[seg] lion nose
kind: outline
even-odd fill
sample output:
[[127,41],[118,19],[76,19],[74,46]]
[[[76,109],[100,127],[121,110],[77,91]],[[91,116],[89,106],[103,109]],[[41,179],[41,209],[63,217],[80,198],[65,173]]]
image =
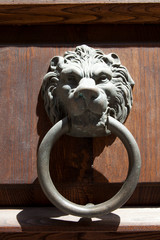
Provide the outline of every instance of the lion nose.
[[88,102],[92,100],[96,100],[94,99],[98,98],[99,95],[99,91],[96,90],[98,89],[90,88],[85,89],[87,88],[81,88],[78,92],[78,96],[79,98],[83,98],[86,102]]
[[100,92],[98,88],[96,87],[95,82],[93,79],[87,78],[83,78],[80,82],[79,86],[76,90],[75,94],[76,98],[82,98],[87,102],[89,102],[95,100],[100,94]]

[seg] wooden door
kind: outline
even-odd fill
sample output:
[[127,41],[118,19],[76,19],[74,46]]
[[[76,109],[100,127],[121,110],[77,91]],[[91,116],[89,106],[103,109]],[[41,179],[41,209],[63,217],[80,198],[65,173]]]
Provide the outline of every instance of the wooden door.
[[[160,239],[159,218],[153,227],[152,220],[149,226],[142,223],[130,227],[130,222],[120,225],[120,218],[115,218],[111,215],[97,225],[81,218],[78,224],[74,223],[79,220],[62,221],[55,218],[62,216],[67,217],[55,210],[43,193],[38,181],[36,168],[38,147],[44,136],[52,126],[46,114],[40,92],[43,77],[47,73],[50,60],[53,56],[63,55],[65,51],[71,50],[84,43],[90,46],[101,50],[105,53],[115,52],[120,57],[122,64],[126,66],[135,82],[133,93],[133,107],[125,125],[134,136],[140,149],[142,160],[142,169],[138,185],[134,193],[125,205],[126,208],[135,207],[156,207],[159,214],[160,192],[159,127],[159,110],[160,48],[160,25],[135,25],[136,21],[131,21],[132,25],[122,24],[118,25],[106,24],[111,22],[106,20],[104,12],[110,11],[112,22],[119,23],[120,15],[129,19],[129,8],[137,16],[141,15],[133,10],[146,11],[144,19],[140,16],[139,21],[149,22],[159,21],[159,4],[147,5],[123,5],[118,8],[116,4],[103,6],[105,10],[99,5],[80,4],[76,6],[71,4],[70,8],[64,8],[64,5],[44,4],[34,5],[30,4],[18,5],[8,5],[9,1],[2,4],[1,11],[2,24],[0,28],[2,35],[0,41],[0,83],[1,87],[0,102],[0,116],[1,120],[0,129],[1,134],[0,143],[1,152],[0,169],[0,196],[1,214],[0,239],[54,239],[130,239]],[[127,176],[128,160],[126,151],[120,140],[112,135],[111,137],[87,138],[76,138],[68,136],[64,136],[57,142],[52,151],[50,169],[53,180],[59,192],[68,199],[76,203],[83,204],[90,202],[97,204],[111,198],[118,190]],[[64,11],[64,25],[43,25],[45,19],[47,24],[56,22],[58,15]],[[96,23],[104,24],[90,24],[90,17],[96,16],[95,11],[103,16],[100,22],[97,17]],[[80,24],[80,16],[83,8],[86,13],[85,25]],[[147,20],[151,15],[148,8],[158,19]],[[6,213],[12,220],[4,223],[3,218],[6,219]],[[112,17],[116,11],[120,11],[116,16],[117,22]],[[13,212],[7,212],[6,208],[14,208]],[[157,216],[150,209],[149,216]],[[39,11],[40,18],[34,16]],[[76,19],[76,10],[80,15]],[[137,233],[126,233],[133,230]],[[56,221],[49,221],[52,217]],[[9,10],[8,19],[5,19]],[[14,23],[21,26],[10,25]],[[53,10],[55,15],[50,15]],[[94,13],[90,14],[91,8]],[[18,209],[23,209],[19,213]]]

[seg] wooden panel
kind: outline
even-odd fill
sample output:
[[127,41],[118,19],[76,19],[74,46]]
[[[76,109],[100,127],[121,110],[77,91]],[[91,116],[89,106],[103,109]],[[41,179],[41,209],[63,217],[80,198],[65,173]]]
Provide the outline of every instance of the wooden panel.
[[4,233],[0,234],[0,236],[1,240],[28,240],[32,239],[37,240],[41,239],[46,240],[72,240],[112,240],[110,239],[119,240],[131,240],[129,239],[136,240],[159,240],[160,238],[160,233],[158,232],[137,233],[90,233],[86,232],[78,233],[41,233],[33,232],[31,233],[26,232],[22,233]]
[[[57,183],[56,181],[56,186],[60,193],[65,196],[72,201],[82,204],[86,204],[88,201],[93,202],[96,204],[108,199],[112,197],[120,188],[122,184],[106,183],[102,183],[91,182],[83,180],[81,183],[79,182],[74,183],[70,181],[66,183]],[[31,184],[0,184],[0,206],[43,206],[49,206],[53,205],[47,199],[44,195],[39,184],[37,179]],[[159,206],[160,192],[160,183],[154,184],[156,183],[149,184],[139,183],[134,193],[131,198],[127,202],[126,206]]]
[[126,1],[122,0],[117,2],[114,0],[99,1],[93,0],[80,1],[80,2],[72,0],[73,1],[63,1],[65,0],[57,1],[41,1],[29,1],[25,0],[21,1],[17,0],[17,1],[8,0],[6,1],[0,1],[0,24],[40,24],[64,24],[99,23],[160,23],[160,5],[159,1],[136,1],[138,0]]
[[[79,28],[72,26],[72,30],[76,29],[76,33],[67,35],[71,45],[65,45],[62,33],[64,28],[55,27],[51,28],[49,34],[53,33],[57,30],[57,36],[54,41],[54,34],[52,37],[53,43],[47,38],[49,42],[45,41],[45,36],[43,31],[39,32],[36,39],[36,34],[29,39],[29,36],[25,43],[25,37],[19,38],[20,29],[27,29],[26,35],[32,32],[32,28],[18,28],[14,31],[10,31],[10,39],[4,46],[5,38],[2,38],[2,43],[0,50],[0,75],[1,81],[0,118],[1,122],[0,129],[1,134],[0,145],[1,150],[0,173],[0,205],[36,205],[49,204],[39,187],[37,180],[36,166],[37,150],[38,146],[44,135],[51,126],[44,110],[43,103],[39,94],[43,77],[47,71],[49,62],[52,56],[57,55],[63,55],[64,51],[72,49],[78,44],[84,43],[81,32],[84,30],[90,29],[89,33],[86,37],[86,41],[90,46],[102,49],[106,53],[115,52],[119,55],[122,62],[128,69],[135,81],[135,85],[133,93],[134,101],[133,108],[125,124],[135,137],[140,148],[142,156],[142,168],[139,186],[128,204],[137,204],[141,205],[150,204],[158,204],[160,197],[160,169],[159,146],[159,110],[158,105],[159,97],[160,51],[158,39],[159,28],[155,27],[144,27],[143,33],[141,28],[114,27],[113,29],[109,26],[104,26],[100,28],[99,33],[105,30],[105,35],[101,34],[101,37],[95,36],[95,27],[80,26]],[[127,173],[127,156],[121,142],[117,139],[101,138],[93,139],[77,139],[67,136],[63,136],[57,143],[52,153],[51,168],[53,179],[59,191],[65,196],[73,201],[84,204],[88,202],[100,202],[105,200],[115,193],[119,188]],[[129,29],[133,29],[136,36],[143,36],[132,41],[132,35],[128,36],[128,41],[123,43],[123,39],[120,35],[118,44],[116,29],[119,34],[123,28],[124,33]],[[154,39],[152,43],[148,43],[147,34]],[[107,38],[107,31],[113,36]],[[75,41],[77,32],[80,37]],[[66,34],[69,30],[69,26],[65,31]],[[61,44],[56,44],[59,39]],[[39,40],[39,46],[35,43]],[[29,42],[25,47],[23,44]],[[8,32],[3,35],[7,36]],[[148,30],[152,31],[148,34]],[[93,164],[93,168],[89,167]]]
[[94,232],[95,234],[98,232],[149,232],[160,232],[160,208],[129,208],[119,209],[111,213],[99,218],[86,219],[70,215],[65,214],[61,212],[55,208],[48,208],[44,207],[40,208],[35,208],[31,208],[15,209],[0,209],[0,232],[53,232],[65,233],[74,232]]
[[[73,47],[24,47],[3,47],[0,52],[1,70],[1,141],[2,154],[6,157],[1,162],[1,168],[4,174],[0,176],[1,183],[32,183],[36,177],[36,152],[38,143],[51,126],[44,111],[42,100],[38,97],[43,76],[47,71],[49,62],[52,56],[61,55],[68,49],[73,49]],[[125,125],[134,135],[140,148],[142,159],[142,169],[140,182],[160,182],[159,141],[159,109],[157,105],[159,98],[159,71],[160,51],[159,47],[130,47],[125,45],[120,47],[97,46],[107,53],[115,52],[119,55],[122,62],[129,70],[135,81],[135,85],[133,93],[134,99],[134,105],[132,110]],[[102,138],[93,139],[93,158],[97,157],[94,163],[101,175],[108,179],[109,182],[122,182],[125,178],[127,167],[127,156],[119,139]],[[91,139],[77,139],[66,136],[59,142],[55,148],[59,149],[64,148],[63,152],[54,152],[55,159],[62,159],[59,165],[61,171],[68,167],[67,164],[75,165],[74,169],[83,167],[86,164],[91,164],[93,159],[89,159],[90,153],[83,153],[84,149],[92,153],[92,149],[85,149],[86,144],[91,145]],[[61,180],[65,180],[66,175],[58,172],[55,178]],[[77,153],[80,155],[81,163],[76,163]],[[64,165],[64,158],[68,159],[68,163]],[[71,179],[76,180],[78,173]],[[72,153],[66,150],[72,147]],[[143,61],[143,68],[140,66]],[[110,171],[105,171],[110,167]],[[67,173],[70,176],[72,172]],[[63,164],[64,168],[60,165]],[[119,167],[123,164],[122,168]]]

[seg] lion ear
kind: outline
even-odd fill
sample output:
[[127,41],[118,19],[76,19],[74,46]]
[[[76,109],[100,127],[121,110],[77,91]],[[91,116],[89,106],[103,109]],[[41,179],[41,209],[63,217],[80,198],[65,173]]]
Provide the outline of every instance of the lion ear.
[[128,81],[132,88],[134,88],[132,87],[136,84],[135,83],[128,71],[127,69],[127,73]]
[[113,53],[111,53],[109,54],[104,57],[104,61],[107,63],[109,63],[114,66],[120,66],[121,63],[119,58],[117,54]]
[[61,68],[62,70],[62,64],[64,64],[64,58],[60,56],[56,56],[52,58],[50,62],[50,71],[53,71],[57,68]]
[[134,84],[135,84],[127,69],[125,68],[127,67],[122,66],[119,58],[117,54],[113,53],[109,53],[111,54],[105,55],[106,56],[102,59],[108,64],[110,63],[113,67],[119,67],[121,66],[123,68],[127,78],[127,80],[131,87],[133,88]]

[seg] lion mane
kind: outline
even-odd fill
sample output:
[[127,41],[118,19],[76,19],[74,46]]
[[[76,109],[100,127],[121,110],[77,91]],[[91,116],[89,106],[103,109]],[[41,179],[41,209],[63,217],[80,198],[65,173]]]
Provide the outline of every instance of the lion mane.
[[[63,57],[59,56],[53,57],[50,63],[49,69],[48,73],[44,77],[42,87],[42,96],[44,100],[45,109],[50,119],[53,124],[66,116],[70,115],[69,107],[65,107],[63,102],[64,100],[61,96],[63,92],[64,85],[62,72],[70,66],[70,68],[80,69],[81,75],[75,86],[73,82],[74,81],[73,76],[67,84],[72,85],[69,90],[73,92],[78,86],[82,78],[95,80],[94,77],[94,73],[98,67],[99,68],[107,69],[107,75],[105,72],[105,77],[99,77],[100,81],[95,84],[95,88],[99,87],[98,88],[100,92],[104,91],[107,104],[106,110],[102,113],[101,117],[101,121],[105,121],[106,117],[109,115],[113,117],[122,123],[126,120],[132,106],[132,89],[134,85],[134,82],[126,68],[122,66],[119,57],[115,53],[105,54],[100,50],[94,49],[85,45],[80,46],[76,47],[75,51],[66,51]],[[66,95],[66,101],[68,101],[68,95]],[[102,76],[104,74],[98,73]]]

